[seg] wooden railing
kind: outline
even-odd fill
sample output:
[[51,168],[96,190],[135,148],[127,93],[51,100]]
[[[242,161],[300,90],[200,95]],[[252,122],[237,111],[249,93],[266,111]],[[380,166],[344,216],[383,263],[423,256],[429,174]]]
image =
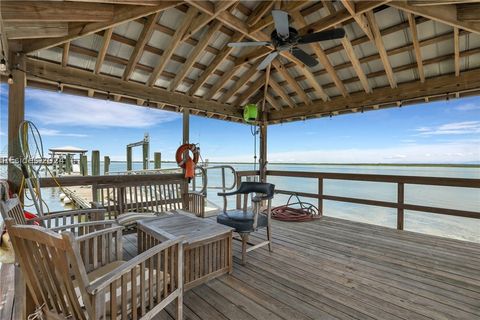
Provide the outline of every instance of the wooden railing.
[[[287,171],[267,170],[267,178],[270,176],[300,178],[316,179],[318,187],[317,193],[301,192],[278,189],[276,189],[276,193],[281,194],[295,194],[301,197],[314,198],[318,200],[318,210],[323,213],[323,201],[327,200],[365,205],[377,206],[382,207],[397,209],[397,230],[403,230],[404,226],[404,211],[407,210],[454,216],[480,219],[480,211],[472,211],[428,206],[405,203],[405,185],[420,185],[471,188],[480,188],[480,179],[454,178],[415,176],[382,175],[372,174],[356,174],[313,172]],[[351,181],[392,183],[397,185],[397,201],[393,202],[341,196],[324,194],[324,184],[325,180],[338,180]],[[239,171],[237,174],[237,184],[239,185],[243,178],[248,177],[256,176],[260,173],[257,171]]]

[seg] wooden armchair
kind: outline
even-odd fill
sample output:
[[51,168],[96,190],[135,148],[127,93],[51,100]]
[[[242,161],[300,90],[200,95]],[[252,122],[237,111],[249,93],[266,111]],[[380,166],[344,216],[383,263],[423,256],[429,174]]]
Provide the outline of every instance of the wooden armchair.
[[[60,234],[39,226],[19,225],[9,218],[7,224],[17,254],[20,267],[35,305],[45,314],[47,319],[62,319],[66,318],[79,319],[150,319],[167,305],[177,299],[177,319],[182,319],[183,275],[182,271],[183,261],[182,238],[172,238],[163,243],[153,247],[128,261],[121,260],[122,252],[121,227],[106,228],[75,238],[69,230]],[[81,256],[81,243],[88,247],[93,243],[93,261],[104,261],[96,265],[84,262]],[[100,242],[108,243],[111,239],[115,239],[111,244],[116,248],[111,252],[104,250],[95,250]]]

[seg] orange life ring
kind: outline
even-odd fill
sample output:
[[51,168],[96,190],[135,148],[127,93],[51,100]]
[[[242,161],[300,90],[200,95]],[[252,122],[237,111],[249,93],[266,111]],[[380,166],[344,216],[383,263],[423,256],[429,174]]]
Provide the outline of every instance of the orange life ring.
[[[176,154],[176,161],[179,166],[185,170],[185,177],[189,179],[189,180],[193,178],[195,174],[195,165],[199,162],[200,150],[195,144],[183,144],[177,149]],[[193,155],[193,159],[191,158],[189,152],[191,151]]]

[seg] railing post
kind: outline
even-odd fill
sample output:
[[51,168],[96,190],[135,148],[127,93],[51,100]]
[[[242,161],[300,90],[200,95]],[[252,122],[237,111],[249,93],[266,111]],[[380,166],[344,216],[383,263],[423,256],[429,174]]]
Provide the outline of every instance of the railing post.
[[318,214],[321,216],[323,216],[323,178],[318,178]]
[[397,189],[397,206],[398,204],[397,211],[397,229],[399,230],[403,230],[404,228],[404,211],[403,207],[404,201],[404,183],[398,183]]

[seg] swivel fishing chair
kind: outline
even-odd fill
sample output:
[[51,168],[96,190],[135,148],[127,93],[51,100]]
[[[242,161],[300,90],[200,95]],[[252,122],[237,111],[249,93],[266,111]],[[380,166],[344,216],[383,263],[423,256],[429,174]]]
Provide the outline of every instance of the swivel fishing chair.
[[[274,185],[269,183],[249,182],[242,182],[236,191],[225,193],[218,193],[219,196],[223,196],[224,202],[223,212],[217,216],[217,223],[231,227],[240,235],[242,243],[242,264],[246,264],[246,254],[250,251],[268,245],[270,251],[272,251],[271,230],[271,204],[274,194]],[[267,228],[267,241],[254,245],[248,241],[250,233],[261,228]],[[242,210],[227,210],[227,196],[238,195],[244,195]],[[261,212],[262,202],[267,201],[267,209],[266,214]],[[252,206],[247,208],[249,195],[253,193],[256,195],[251,198]],[[253,246],[247,249],[247,244]]]

